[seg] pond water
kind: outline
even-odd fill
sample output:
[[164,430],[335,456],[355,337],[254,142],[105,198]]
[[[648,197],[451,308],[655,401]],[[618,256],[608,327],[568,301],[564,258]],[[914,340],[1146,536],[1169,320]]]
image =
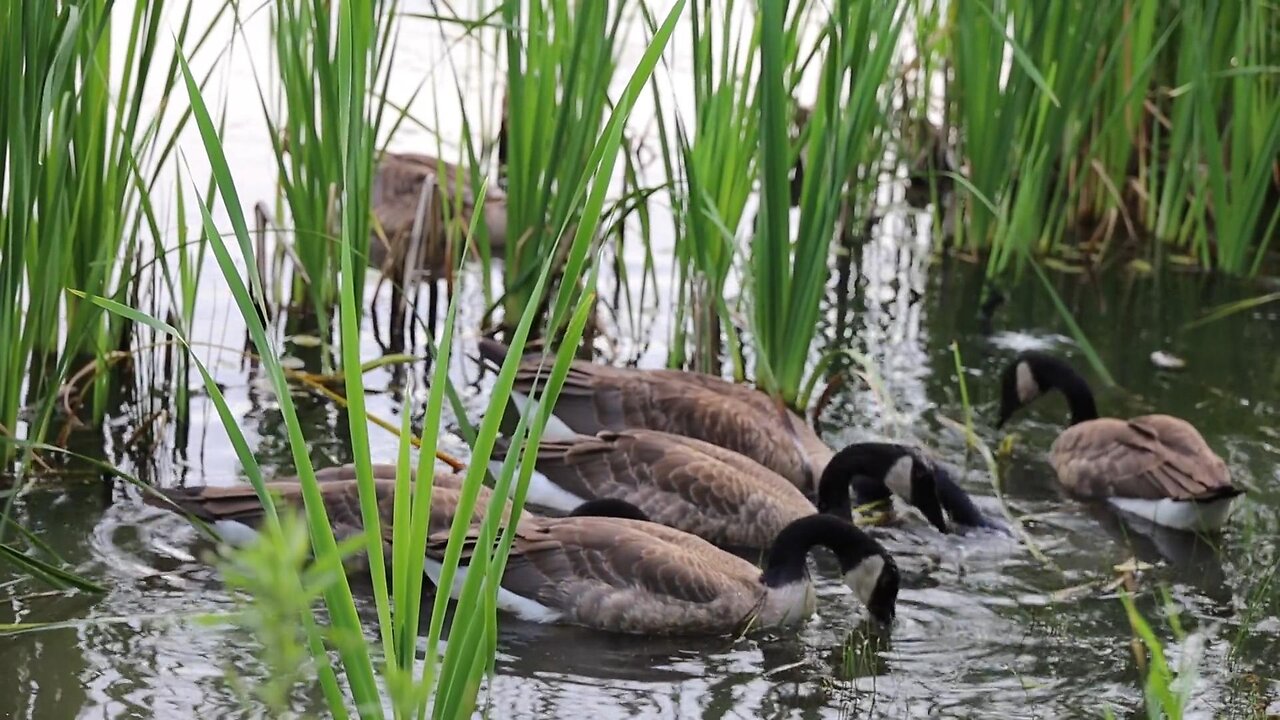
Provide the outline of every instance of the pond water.
[[[1194,707],[1206,715],[1239,717],[1280,710],[1278,602],[1266,584],[1275,561],[1280,492],[1277,450],[1280,362],[1265,349],[1277,347],[1277,309],[1263,306],[1180,334],[1179,328],[1211,306],[1249,293],[1251,288],[1194,274],[1171,272],[1147,278],[1115,273],[1087,287],[1065,276],[1057,284],[1122,390],[1098,391],[1102,412],[1126,416],[1157,408],[1193,419],[1251,492],[1220,542],[1206,543],[1121,522],[1113,513],[1060,499],[1044,454],[1065,415],[1062,400],[1047,398],[1008,429],[1020,435],[1004,479],[1008,498],[1036,544],[1059,569],[1049,568],[1014,540],[986,534],[943,538],[909,514],[897,526],[874,529],[905,570],[898,620],[887,647],[867,647],[859,611],[823,555],[816,560],[820,606],[814,619],[796,632],[734,640],[645,639],[503,620],[497,675],[484,696],[491,717],[776,717],[903,716],[1024,717],[1100,716],[1106,706],[1122,717],[1141,708],[1128,620],[1114,591],[1096,586],[1114,579],[1113,566],[1135,556],[1156,566],[1139,574],[1143,611],[1165,639],[1172,637],[1150,591],[1167,587],[1191,640],[1168,646],[1173,658],[1192,652],[1200,659]],[[221,676],[228,663],[252,677],[251,641],[240,631],[179,621],[184,616],[232,609],[217,574],[195,556],[204,545],[184,519],[140,504],[135,488],[108,485],[92,471],[71,466],[65,482],[46,484],[20,499],[17,517],[90,577],[108,587],[105,596],[49,593],[0,569],[8,600],[0,608],[0,622],[77,621],[66,627],[7,637],[0,658],[0,717],[248,715]],[[819,426],[832,445],[878,434],[921,442],[959,469],[966,465],[962,441],[935,418],[963,416],[951,342],[960,348],[980,434],[994,447],[995,375],[1017,348],[1047,346],[1086,366],[1043,290],[1030,281],[1011,291],[988,330],[978,321],[982,274],[967,263],[931,261],[920,242],[886,233],[855,251],[861,268],[846,282],[836,273],[824,337],[865,351],[879,371],[879,387],[847,381],[824,403]],[[159,484],[243,481],[215,415],[198,396],[181,453],[171,433],[152,448],[126,445],[145,402],[129,403],[113,415],[105,456]],[[277,410],[251,374],[226,361],[218,375],[266,469],[292,470]],[[321,401],[299,392],[316,465],[346,462],[345,417]],[[400,402],[388,370],[369,376],[371,411],[393,420]],[[997,511],[992,489],[974,457],[961,477],[981,507]],[[1157,371],[1147,356],[1161,349],[1187,360],[1182,372]],[[395,437],[375,429],[374,459],[392,459]],[[457,377],[464,385],[476,372],[471,360],[459,359]],[[482,383],[466,395],[473,411],[483,399]],[[1091,583],[1094,589],[1054,596],[1055,592]],[[317,706],[304,693],[298,709]]]
[[[527,624],[503,617],[496,675],[482,694],[483,710],[495,718],[703,717],[1100,717],[1109,707],[1121,718],[1141,712],[1141,679],[1133,659],[1129,621],[1113,588],[1114,567],[1135,557],[1154,566],[1137,574],[1141,609],[1176,658],[1198,658],[1193,708],[1197,716],[1246,717],[1280,713],[1280,600],[1272,587],[1280,516],[1280,304],[1254,308],[1186,331],[1182,327],[1218,304],[1261,294],[1265,289],[1174,269],[1144,276],[1118,268],[1092,281],[1057,273],[1053,281],[1119,386],[1110,390],[1094,383],[1102,413],[1122,416],[1157,410],[1191,418],[1249,491],[1227,532],[1213,543],[1155,531],[1060,497],[1045,455],[1065,419],[1065,404],[1056,396],[1043,400],[1004,430],[1019,435],[1004,473],[1007,499],[1052,568],[1014,540],[989,534],[941,537],[910,514],[898,525],[874,530],[905,571],[896,625],[888,646],[869,647],[861,623],[864,613],[830,572],[830,558],[815,558],[819,612],[795,632],[736,639],[649,639]],[[60,482],[43,482],[16,502],[16,518],[107,591],[102,595],[51,593],[0,564],[0,623],[66,621],[61,627],[0,638],[0,718],[256,716],[226,685],[224,667],[254,677],[252,639],[239,630],[184,621],[190,616],[233,609],[217,573],[197,557],[205,546],[182,517],[142,505],[135,488],[107,481],[88,465],[67,464]],[[922,444],[951,465],[983,510],[999,511],[981,461],[937,417],[964,417],[952,343],[959,350],[980,436],[994,448],[1004,434],[994,431],[998,373],[1017,350],[1035,345],[1059,352],[1087,371],[1085,358],[1034,275],[1010,291],[988,329],[979,321],[982,269],[932,254],[927,216],[894,204],[867,239],[848,249],[851,262],[833,268],[818,352],[846,346],[866,354],[880,378],[872,386],[847,376],[825,395],[816,422],[832,446],[879,435]],[[71,446],[161,485],[243,482],[235,456],[209,402],[197,393],[185,428],[148,420],[172,404],[161,355],[138,359],[142,390],[122,395],[103,433],[73,433]],[[293,473],[285,430],[269,390],[236,351],[245,334],[215,269],[206,268],[194,336],[226,348],[201,350],[267,472]],[[659,305],[631,318],[608,321],[600,343],[603,361],[659,365],[665,354],[669,238],[658,237]],[[243,198],[270,198],[270,156],[255,102],[233,113],[227,140]],[[300,389],[295,396],[317,468],[350,461],[344,412]],[[405,371],[382,368],[366,375],[370,412],[396,423]],[[460,355],[451,362],[470,414],[483,408],[486,384],[473,361]],[[473,333],[482,309],[474,267],[462,284],[463,355],[474,355]],[[1166,587],[1191,638],[1177,644],[1153,596]],[[393,459],[397,438],[373,428],[374,461]],[[1148,356],[1161,349],[1187,361],[1181,371],[1158,371]],[[320,713],[317,694],[304,689],[295,699],[299,713]],[[286,351],[318,370],[315,350],[285,342]],[[382,350],[371,328],[365,328],[361,356],[372,359]],[[443,448],[465,456],[465,445],[449,428]],[[430,65],[431,51],[409,49],[406,62]],[[202,150],[187,143],[194,173],[203,172]],[[251,25],[245,36],[258,53],[264,40]],[[227,77],[247,72],[242,59],[231,62]],[[407,371],[424,383],[422,363]],[[387,317],[385,292],[375,299]]]

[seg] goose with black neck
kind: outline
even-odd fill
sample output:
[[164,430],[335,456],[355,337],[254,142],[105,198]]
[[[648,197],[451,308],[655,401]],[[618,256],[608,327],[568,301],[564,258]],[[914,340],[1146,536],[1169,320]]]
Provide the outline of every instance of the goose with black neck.
[[1218,530],[1228,521],[1235,498],[1244,492],[1233,485],[1226,463],[1213,451],[1193,425],[1183,419],[1164,414],[1149,414],[1126,419],[1099,417],[1094,397],[1088,383],[1070,364],[1050,354],[1028,350],[1018,355],[1002,374],[1000,417],[996,428],[1002,427],[1014,413],[1048,391],[1057,390],[1065,396],[1070,410],[1069,426],[1059,434],[1050,449],[1050,462],[1062,487],[1071,495],[1081,500],[1104,500],[1119,509],[1163,526],[1179,530]]
[[880,502],[892,503],[894,497],[916,508],[935,529],[942,533],[982,528],[1008,532],[1003,524],[981,512],[947,470],[916,449],[894,442],[862,442],[849,445],[836,454],[828,465],[819,484],[818,511],[849,518],[855,506],[861,507]]
[[[787,525],[770,547],[763,568],[690,534],[655,523],[627,518],[643,512],[620,501],[596,509],[605,515],[530,519],[517,529],[498,598],[498,607],[526,621],[577,625],[619,633],[653,635],[727,635],[753,630],[794,626],[811,616],[816,606],[815,591],[807,569],[807,555],[817,546],[827,547],[838,560],[843,581],[866,608],[880,630],[888,630],[894,618],[901,575],[892,557],[873,539],[847,521],[829,515],[813,514]],[[428,573],[439,565],[449,538],[442,532],[427,543]],[[459,591],[476,539],[474,527],[464,549],[452,594]]]

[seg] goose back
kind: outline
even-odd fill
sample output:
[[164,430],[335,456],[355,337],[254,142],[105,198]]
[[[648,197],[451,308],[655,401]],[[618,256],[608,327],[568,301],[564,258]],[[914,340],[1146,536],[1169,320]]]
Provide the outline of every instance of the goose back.
[[1186,421],[1168,415],[1154,414],[1128,419],[1102,418],[1074,424],[1059,435],[1050,450],[1050,460],[1063,486],[1071,493],[1084,498],[1118,497],[1148,500],[1169,499],[1181,501],[1206,500],[1237,494],[1231,483],[1226,463],[1211,450],[1199,432]]
[[[252,486],[246,483],[226,486],[208,485],[159,489],[160,498],[148,493],[143,500],[148,504],[170,510],[178,509],[210,525],[224,540],[233,544],[244,544],[256,536],[265,518],[265,510]],[[322,502],[336,539],[340,541],[356,536],[365,530],[359,499],[359,483],[354,478],[354,466],[346,465],[316,471]],[[459,507],[463,475],[446,471],[437,473],[434,478],[427,533],[448,533]],[[374,465],[374,487],[386,557],[390,558],[395,489],[395,465]],[[278,503],[301,510],[305,507],[301,484],[293,477],[266,482],[266,487]],[[492,499],[492,490],[481,485],[472,514],[472,523],[481,523]],[[367,568],[367,558],[360,552],[359,557],[348,564],[349,569]],[[509,521],[511,506],[508,501],[502,518]]]
[[[371,208],[385,236],[385,241],[371,230],[368,263],[398,277],[408,256],[424,183],[434,179],[438,191],[424,218],[422,241],[416,265],[440,273],[448,257],[445,246],[446,234],[430,228],[444,221],[443,194],[458,198],[462,216],[449,218],[467,227],[475,207],[475,198],[469,180],[469,173],[454,164],[426,155],[414,153],[387,153],[382,156],[372,181]],[[505,194],[492,183],[486,190],[483,211],[492,249],[499,251],[505,246],[506,212]],[[454,200],[449,200],[452,211]]]
[[537,468],[546,478],[581,501],[604,497],[617,497],[638,506],[653,522],[683,530],[721,546],[766,548],[789,522],[816,512],[812,503],[783,477],[743,455],[700,440],[653,430],[629,430],[619,432],[603,431],[595,436],[580,436],[571,440],[545,441],[539,446]]
[[[574,432],[591,435],[606,430],[650,429],[690,437],[745,455],[787,479],[804,493],[812,494],[823,469],[834,453],[796,413],[778,406],[762,392],[705,374],[668,370],[645,370],[612,367],[579,360],[573,363],[555,407],[555,414]],[[538,358],[528,358],[518,371],[515,390],[529,394],[548,370]]]
[[[756,616],[759,624],[775,624],[789,619],[777,603],[767,602],[759,568],[698,538],[654,523],[613,518],[572,517],[568,518],[538,518],[518,529],[502,580],[503,589],[533,603],[524,606],[527,616],[561,621],[616,632],[648,634],[690,634],[734,632]],[[442,559],[447,537],[433,537],[427,555]],[[476,540],[474,530],[464,551],[463,563],[468,562]]]

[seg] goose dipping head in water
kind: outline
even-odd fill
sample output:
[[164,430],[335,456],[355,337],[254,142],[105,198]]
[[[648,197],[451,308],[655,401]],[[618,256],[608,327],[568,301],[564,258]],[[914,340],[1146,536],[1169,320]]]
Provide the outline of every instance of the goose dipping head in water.
[[1233,485],[1227,465],[1208,445],[1199,432],[1186,420],[1159,413],[1124,419],[1099,417],[1093,395],[1085,379],[1062,359],[1040,351],[1024,351],[1007,366],[1001,378],[1000,428],[1015,412],[1049,391],[1057,390],[1065,396],[1070,409],[1069,426],[1059,434],[1050,449],[1050,462],[1063,489],[1081,500],[1105,500],[1117,508],[1163,526],[1181,530],[1216,530],[1227,522],[1233,501],[1242,491]]

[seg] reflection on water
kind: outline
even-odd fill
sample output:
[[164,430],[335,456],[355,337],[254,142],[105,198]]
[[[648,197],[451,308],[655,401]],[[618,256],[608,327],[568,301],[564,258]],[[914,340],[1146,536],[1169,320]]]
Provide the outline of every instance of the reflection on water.
[[[1143,589],[1165,582],[1202,654],[1197,700],[1210,715],[1236,714],[1277,702],[1277,689],[1264,680],[1280,660],[1276,597],[1261,584],[1276,556],[1280,480],[1276,471],[1277,361],[1248,348],[1275,347],[1277,323],[1264,308],[1181,335],[1176,329],[1202,309],[1246,291],[1173,274],[1155,281],[1112,277],[1090,295],[1061,287],[1121,387],[1097,390],[1104,413],[1131,414],[1155,408],[1192,418],[1254,492],[1242,503],[1236,525],[1216,544],[1161,530],[1104,507],[1067,502],[1057,490],[1044,454],[1064,421],[1065,405],[1047,397],[1012,429],[1019,437],[1004,476],[1010,506],[1056,569],[1044,565],[1009,536],[988,532],[941,537],[911,511],[872,531],[899,560],[904,576],[897,627],[883,647],[862,626],[865,613],[834,578],[832,558],[817,557],[819,614],[794,634],[733,639],[639,638],[503,620],[496,675],[484,694],[492,717],[1033,717],[1096,716],[1108,705],[1123,716],[1141,707],[1127,621],[1113,589],[1114,566],[1134,559],[1154,566],[1138,573]],[[107,486],[82,470],[78,481],[33,492],[19,501],[19,518],[109,590],[103,597],[49,593],[0,569],[8,600],[0,611],[0,621],[85,620],[66,627],[3,639],[1,717],[238,715],[242,704],[222,677],[226,666],[253,675],[252,641],[235,630],[186,622],[195,613],[226,613],[232,606],[215,573],[198,556],[206,547],[182,518],[140,504],[132,488]],[[980,434],[993,446],[1002,437],[989,428],[998,397],[992,380],[1019,347],[1046,343],[1085,366],[1043,294],[1033,286],[1014,291],[996,314],[989,335],[979,328],[980,271],[952,260],[944,278],[907,227],[883,222],[859,248],[844,289],[834,286],[828,321],[877,369],[879,386],[849,380],[830,396],[819,420],[834,444],[869,435],[905,437],[925,444],[949,464],[984,513],[1002,513],[976,457],[965,458],[962,442],[934,416],[962,417],[951,343],[959,343]],[[238,482],[231,452],[206,403],[197,397],[185,452],[152,461],[159,482]],[[278,412],[245,368],[223,364],[217,371],[266,467],[292,472]],[[315,463],[348,462],[344,415],[310,396],[298,395]],[[392,419],[401,401],[389,371],[369,375],[371,410]],[[1159,372],[1146,359],[1152,350],[1165,348],[1189,361],[1185,372]],[[130,468],[137,454],[120,449],[131,424],[117,422],[111,458]],[[1139,605],[1163,637],[1170,637],[1148,592]],[[391,458],[395,438],[376,432],[374,453]],[[473,413],[482,399],[484,379],[465,398]],[[459,358],[455,376],[474,379],[474,368]],[[319,709],[319,698],[301,694],[298,709]]]

